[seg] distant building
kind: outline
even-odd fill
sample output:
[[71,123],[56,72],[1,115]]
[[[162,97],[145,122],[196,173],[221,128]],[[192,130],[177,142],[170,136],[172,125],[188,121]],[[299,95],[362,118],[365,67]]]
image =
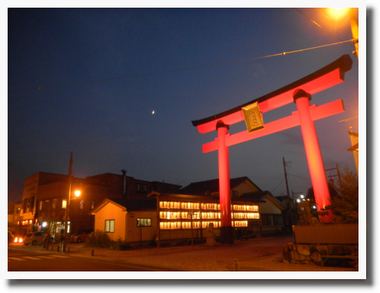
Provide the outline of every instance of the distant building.
[[[69,234],[81,229],[94,229],[94,219],[90,212],[105,198],[120,199],[147,199],[147,194],[153,190],[160,190],[177,191],[182,187],[174,184],[153,181],[152,182],[140,180],[127,176],[124,171],[121,175],[108,173],[82,178],[72,177],[72,190],[81,189],[81,194],[79,198],[75,198],[71,197],[69,219],[67,229]],[[19,219],[16,224],[16,229],[21,231],[25,234],[30,231],[47,231],[54,237],[60,233],[62,229],[65,229],[65,217],[68,200],[68,176],[66,175],[39,172],[25,179]]]
[[292,231],[292,226],[298,224],[298,215],[296,206],[295,201],[294,199],[287,195],[282,195],[284,196],[277,196],[276,199],[281,202],[282,206],[286,209],[284,211],[283,209],[284,223],[287,230],[288,231]]
[[[210,180],[197,182],[192,183],[185,187],[180,190],[180,194],[204,195],[219,196],[219,179],[214,179]],[[242,195],[242,194],[263,191],[247,177],[239,177],[230,179],[231,197],[238,197]]]
[[[218,197],[212,196],[206,196],[162,193],[153,192],[147,197],[151,200],[130,200],[106,199],[91,212],[95,218],[95,230],[100,230],[106,232],[112,241],[122,240],[136,246],[140,243],[161,242],[173,242],[193,239],[201,239],[206,228],[213,224],[216,238],[220,235],[219,231],[220,223],[220,209]],[[250,222],[254,223],[256,227],[255,234],[249,236],[256,236],[259,231],[259,206],[255,201],[247,200],[234,199],[231,201],[234,218],[232,224],[236,231],[236,237],[248,236],[245,232],[243,236],[241,228],[248,228]]]
[[[283,230],[285,225],[284,221],[283,212],[287,209],[268,191],[263,191],[252,181],[248,177],[244,176],[242,177],[234,178],[230,179],[231,199],[247,200],[251,200],[258,203],[260,210],[260,220],[258,224],[259,230],[261,235],[268,234],[272,234]],[[186,186],[180,190],[180,193],[188,194],[203,195],[219,196],[219,179],[210,180],[192,183],[190,185]],[[248,231],[252,232],[255,230],[251,227]],[[256,224],[249,223],[254,226]]]
[[[218,179],[192,183],[175,193],[153,191],[147,196],[152,200],[122,200],[106,199],[91,212],[95,217],[95,230],[105,231],[112,240],[120,240],[132,243],[156,241],[179,241],[192,238],[201,239],[205,230],[212,222],[216,236],[219,236],[220,218],[220,212]],[[267,191],[262,191],[248,177],[231,178],[231,202],[232,224],[237,239],[244,237],[254,237],[278,233],[284,231],[284,222],[282,213],[285,209],[277,199]]]
[[8,209],[8,231],[12,232],[15,235],[22,235],[24,234],[22,230],[20,230],[20,220],[21,206],[22,206],[21,202],[17,202],[10,205]]

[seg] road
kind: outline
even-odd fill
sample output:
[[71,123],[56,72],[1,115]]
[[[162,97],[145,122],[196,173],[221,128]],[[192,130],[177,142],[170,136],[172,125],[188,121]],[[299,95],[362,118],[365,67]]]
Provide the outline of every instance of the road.
[[51,272],[58,271],[150,271],[159,269],[146,266],[122,263],[117,263],[104,260],[83,257],[76,255],[65,254],[56,253],[43,250],[41,245],[35,246],[11,245],[8,248],[8,271],[47,271]]

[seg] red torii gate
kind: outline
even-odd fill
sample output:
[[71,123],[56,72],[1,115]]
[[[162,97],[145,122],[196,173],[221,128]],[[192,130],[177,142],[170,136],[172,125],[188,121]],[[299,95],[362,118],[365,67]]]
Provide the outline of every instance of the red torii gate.
[[[228,147],[237,144],[300,125],[303,137],[310,174],[318,211],[322,211],[331,202],[318,139],[315,128],[314,121],[344,112],[343,101],[339,99],[321,106],[310,105],[311,95],[329,88],[343,82],[345,73],[351,69],[352,61],[348,55],[344,55],[332,63],[309,75],[284,87],[245,104],[216,115],[199,120],[192,121],[193,126],[197,126],[199,133],[207,133],[216,130],[218,135],[214,141],[204,144],[203,149],[204,153],[218,150],[219,177],[219,189],[221,220],[221,243],[233,243],[233,228],[231,224],[230,185]],[[261,114],[293,102],[296,103],[298,111],[289,116],[264,124]],[[243,131],[232,135],[228,133],[229,125],[237,123],[245,120],[248,131]],[[332,221],[332,214],[320,218],[321,222],[327,223]]]

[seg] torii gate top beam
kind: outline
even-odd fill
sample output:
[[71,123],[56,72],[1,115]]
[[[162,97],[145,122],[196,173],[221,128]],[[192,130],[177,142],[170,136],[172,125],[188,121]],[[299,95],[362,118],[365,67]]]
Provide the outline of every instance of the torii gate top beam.
[[229,125],[237,123],[244,120],[244,116],[242,108],[255,102],[258,102],[260,109],[262,113],[272,110],[290,103],[294,102],[294,93],[297,89],[301,89],[306,92],[312,95],[338,84],[344,81],[345,72],[349,71],[352,66],[352,59],[346,54],[335,61],[315,72],[288,85],[254,100],[224,112],[202,119],[192,121],[193,126],[197,127],[200,133],[207,133],[216,130],[217,123],[221,118],[225,124]]

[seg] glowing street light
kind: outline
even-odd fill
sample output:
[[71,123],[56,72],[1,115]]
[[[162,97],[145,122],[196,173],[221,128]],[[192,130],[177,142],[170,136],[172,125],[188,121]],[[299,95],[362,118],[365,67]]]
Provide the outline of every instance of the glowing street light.
[[358,49],[359,51],[358,44],[358,32],[359,34],[358,27],[358,8],[328,8],[328,14],[332,17],[337,20],[340,20],[348,14],[350,14],[350,23],[352,35],[353,38],[356,51],[357,59],[359,54]]
[[328,14],[332,17],[333,17],[338,20],[344,17],[348,12],[349,8],[328,8]]

